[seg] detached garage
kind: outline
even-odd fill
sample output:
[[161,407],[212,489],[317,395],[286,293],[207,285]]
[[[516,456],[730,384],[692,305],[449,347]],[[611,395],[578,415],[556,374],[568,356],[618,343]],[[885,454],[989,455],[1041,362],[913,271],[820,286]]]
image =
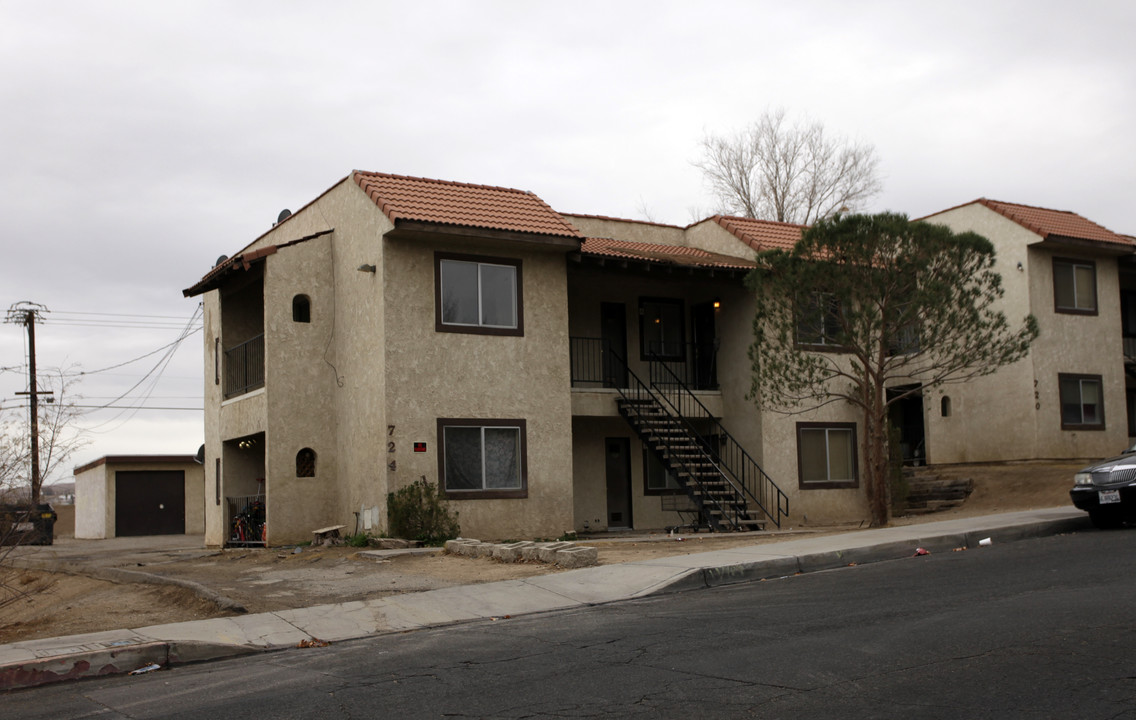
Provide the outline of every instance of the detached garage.
[[107,456],[75,469],[75,538],[98,539],[117,537],[174,534],[200,534],[204,532],[204,469],[190,456]]

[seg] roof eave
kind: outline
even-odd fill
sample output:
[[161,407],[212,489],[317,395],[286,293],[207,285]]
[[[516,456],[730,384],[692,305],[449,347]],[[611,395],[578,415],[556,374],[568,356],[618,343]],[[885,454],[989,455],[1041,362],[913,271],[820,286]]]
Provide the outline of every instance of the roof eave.
[[1033,247],[1040,247],[1065,249],[1072,248],[1092,251],[1096,253],[1118,256],[1126,256],[1136,253],[1136,245],[1128,245],[1120,243],[1063,236],[1053,234],[1049,234],[1028,244]]
[[417,238],[428,236],[440,236],[470,238],[533,245],[540,245],[567,250],[578,250],[583,240],[580,236],[548,234],[453,224],[403,219],[395,219],[394,228],[383,235],[392,239]]

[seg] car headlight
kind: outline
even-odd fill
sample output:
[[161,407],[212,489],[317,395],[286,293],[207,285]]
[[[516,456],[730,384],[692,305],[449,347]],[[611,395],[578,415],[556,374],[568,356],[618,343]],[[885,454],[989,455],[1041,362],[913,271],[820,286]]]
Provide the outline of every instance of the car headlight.
[[1079,472],[1074,475],[1075,485],[1093,485],[1092,474],[1088,472]]

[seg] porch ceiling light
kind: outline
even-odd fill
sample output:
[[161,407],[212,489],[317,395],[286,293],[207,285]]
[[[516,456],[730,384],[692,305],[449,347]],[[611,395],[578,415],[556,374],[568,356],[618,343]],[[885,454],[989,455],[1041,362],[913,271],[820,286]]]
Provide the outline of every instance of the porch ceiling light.
[[715,309],[720,309],[721,305],[721,301],[719,297],[715,297],[712,302],[712,307]]

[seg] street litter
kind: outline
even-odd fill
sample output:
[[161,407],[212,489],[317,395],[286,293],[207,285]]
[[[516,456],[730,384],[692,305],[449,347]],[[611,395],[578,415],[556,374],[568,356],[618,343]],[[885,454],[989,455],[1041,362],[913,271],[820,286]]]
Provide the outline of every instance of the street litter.
[[330,645],[330,642],[313,637],[313,638],[301,640],[296,646],[298,648],[302,648],[325,647]]
[[967,550],[967,547],[957,547],[953,549],[953,552],[962,552]]
[[924,548],[920,547],[916,549],[916,550],[913,556],[921,556],[928,555],[931,553]]
[[982,538],[979,542],[979,546],[988,546],[992,545],[992,539],[988,537],[983,539]]
[[151,672],[158,670],[161,666],[156,663],[150,663],[150,664],[140,667],[130,672],[129,675],[139,675]]

